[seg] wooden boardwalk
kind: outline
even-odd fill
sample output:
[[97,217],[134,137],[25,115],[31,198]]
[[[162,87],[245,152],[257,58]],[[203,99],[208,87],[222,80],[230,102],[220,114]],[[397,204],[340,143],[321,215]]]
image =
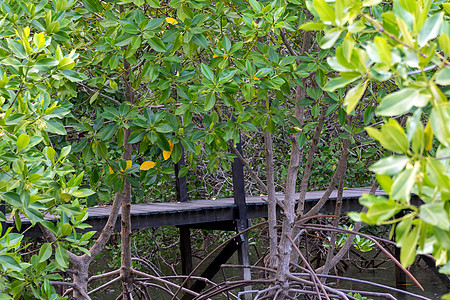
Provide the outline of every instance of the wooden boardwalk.
[[[197,200],[182,202],[148,203],[138,204],[133,204],[131,207],[132,229],[150,228],[170,225],[218,229],[231,229],[229,223],[239,218],[236,205],[233,198],[223,198],[225,199],[207,200]],[[247,217],[250,219],[267,217],[267,205],[265,196],[246,196]],[[343,211],[350,211],[359,210],[361,207],[358,200],[362,195],[369,192],[369,187],[355,188],[345,189],[343,195]],[[88,208],[88,212],[89,216],[86,222],[94,227],[91,230],[100,231],[105,225],[110,213],[110,206]],[[305,206],[306,210],[312,207],[323,195],[325,191],[307,192]],[[320,213],[333,213],[337,196],[336,190],[334,191]],[[26,233],[29,235],[40,235],[40,230],[37,228],[32,228]],[[29,227],[30,222],[26,219],[22,219],[23,228]],[[116,224],[116,230],[120,230],[120,215]],[[284,194],[277,194],[278,200],[284,200]],[[381,191],[377,191],[376,194],[381,195],[386,195]]]

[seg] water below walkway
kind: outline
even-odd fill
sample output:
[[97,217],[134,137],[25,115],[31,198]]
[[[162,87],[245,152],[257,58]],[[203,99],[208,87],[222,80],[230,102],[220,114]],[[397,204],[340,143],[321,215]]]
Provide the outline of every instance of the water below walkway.
[[[446,287],[432,271],[421,261],[410,268],[411,272],[422,285],[425,291],[421,291],[412,281],[408,279],[404,290],[418,294],[433,300],[437,300],[450,291]],[[388,286],[395,287],[395,268],[393,262],[387,262],[377,269],[373,271],[367,270],[361,271],[357,268],[350,265],[346,272],[345,277],[349,277],[374,282]],[[331,286],[345,289],[358,290],[363,290],[377,292],[388,292],[384,289],[363,284],[345,281],[342,280],[338,282],[334,281],[328,281]],[[107,300],[116,298],[121,288],[119,283],[94,295],[93,299],[100,300]],[[394,292],[390,292],[395,297],[399,300],[411,300],[416,298],[399,293]],[[171,299],[165,294],[159,294],[159,290],[152,290],[152,294],[156,299],[160,300]],[[103,266],[105,271],[109,271],[107,258],[110,256],[106,254],[102,257],[99,267]],[[236,270],[227,270],[227,279],[230,280],[230,277],[237,276]],[[223,281],[223,274],[218,274],[214,279],[215,283]],[[229,262],[231,264],[237,264],[237,255],[234,255]],[[161,270],[164,272],[171,273],[170,270]]]

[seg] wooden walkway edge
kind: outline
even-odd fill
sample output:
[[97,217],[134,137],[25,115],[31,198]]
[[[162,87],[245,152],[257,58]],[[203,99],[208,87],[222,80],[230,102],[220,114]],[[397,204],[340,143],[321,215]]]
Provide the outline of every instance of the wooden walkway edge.
[[[213,200],[196,200],[181,202],[151,203],[135,204],[131,205],[132,229],[136,229],[151,228],[163,226],[178,226],[201,227],[213,229],[220,229],[220,227],[214,228],[214,223],[219,224],[239,219],[233,197]],[[361,209],[358,199],[364,194],[369,193],[370,187],[344,189],[342,212],[357,211]],[[267,217],[267,205],[265,196],[246,196],[247,215],[249,219]],[[111,206],[87,208],[89,216],[86,222],[92,226],[92,230],[101,231],[109,217]],[[307,210],[313,206],[323,195],[324,191],[307,192],[305,208]],[[337,198],[337,192],[334,191],[320,213],[330,213],[334,212],[335,202]],[[27,232],[27,236],[33,236],[40,235],[40,230],[37,228],[30,228]],[[31,223],[26,219],[22,219],[22,229],[29,227]],[[114,229],[120,230],[120,215]],[[284,194],[277,194],[277,198],[282,201],[284,198]],[[375,195],[387,195],[381,191],[377,191]]]

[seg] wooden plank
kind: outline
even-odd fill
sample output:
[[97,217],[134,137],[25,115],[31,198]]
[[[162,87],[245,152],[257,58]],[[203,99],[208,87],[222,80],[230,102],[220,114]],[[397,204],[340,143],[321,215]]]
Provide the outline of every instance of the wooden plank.
[[[176,202],[133,204],[131,209],[132,215],[132,227],[133,229],[175,225],[187,225],[220,222],[235,220],[240,217],[235,210],[236,206],[233,198],[225,198],[214,200],[196,200],[184,202]],[[254,218],[267,217],[267,210],[265,196],[250,196],[246,197],[247,215],[249,219]],[[344,198],[343,211],[352,211],[359,210],[361,207],[358,202],[359,197],[368,192],[369,188],[344,189],[343,200]],[[89,217],[87,222],[93,226],[93,230],[101,230],[110,214],[110,207],[92,207],[88,209]],[[325,191],[307,193],[305,208],[308,209],[314,205],[320,198]],[[333,213],[337,193],[333,192],[329,199],[320,213]],[[23,230],[30,226],[30,222],[22,216]],[[276,195],[281,201],[285,197],[282,193]],[[376,195],[386,195],[381,191],[377,191]],[[119,221],[116,226],[116,230],[120,228]],[[38,230],[32,230],[38,232],[29,234],[40,234]],[[51,215],[45,219],[52,220]],[[12,221],[7,222],[11,225]]]

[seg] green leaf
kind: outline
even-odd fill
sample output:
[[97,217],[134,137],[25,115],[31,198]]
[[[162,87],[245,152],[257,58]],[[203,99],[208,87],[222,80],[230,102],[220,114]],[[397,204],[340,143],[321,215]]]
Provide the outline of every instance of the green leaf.
[[398,174],[398,173],[404,169],[406,165],[409,160],[409,158],[405,156],[391,156],[389,157],[380,159],[368,169],[377,174],[392,175]]
[[385,97],[381,102],[377,108],[376,113],[381,116],[396,116],[401,115],[406,113],[414,106],[422,107],[426,105],[429,100],[429,96],[425,94],[421,94],[418,89],[408,87],[396,92],[390,94]]
[[313,101],[309,99],[301,99],[303,100],[299,100],[296,104],[300,106],[309,106],[313,104]]
[[159,8],[161,7],[160,4],[159,0],[146,0],[146,2],[150,7],[155,8]]
[[297,139],[298,145],[301,148],[304,144],[305,146],[306,140],[306,135],[302,132],[300,132]]
[[102,9],[102,5],[101,5],[99,0],[82,0],[83,5],[88,11],[96,13],[100,11]]
[[437,84],[446,86],[449,85],[450,85],[450,67],[445,67],[437,72],[435,80]]
[[407,236],[410,231],[412,224],[413,219],[414,219],[412,215],[411,217],[410,217],[399,222],[395,228],[395,240],[396,242],[398,247],[402,247],[403,242],[404,240]]
[[19,152],[27,146],[30,142],[30,137],[26,134],[21,134],[18,138],[16,142],[16,145]]
[[347,114],[350,114],[354,109],[364,94],[365,91],[367,86],[368,81],[367,80],[363,83],[361,83],[349,90],[347,94],[344,99],[344,105],[348,106],[347,107],[346,110]]
[[5,119],[5,125],[16,125],[20,123],[25,117],[27,115],[23,114],[16,113],[9,116]]
[[0,255],[0,265],[4,266],[8,269],[16,271],[20,271],[22,270],[19,263],[12,257],[7,255]]
[[448,34],[444,33],[443,33],[439,36],[439,40],[438,40],[440,48],[442,49],[447,56],[447,58],[450,54],[450,37]]
[[75,61],[72,58],[68,57],[64,57],[63,60],[62,58],[58,64],[58,69],[63,70],[72,70],[75,65]]
[[68,145],[68,146],[63,147],[60,152],[59,159],[59,161],[62,161],[64,157],[65,158],[70,152],[72,147],[70,146],[72,145]]
[[449,178],[446,174],[446,169],[444,166],[440,161],[432,159],[428,159],[426,163],[426,169],[429,179],[438,187],[445,190],[450,191],[450,180]]
[[26,59],[27,57],[27,55],[24,46],[20,43],[14,40],[10,39],[7,40],[9,47],[16,57],[20,58],[21,59]]
[[207,79],[212,82],[214,82],[214,74],[212,70],[206,65],[202,63],[201,65],[201,69],[202,73],[205,77]]
[[73,196],[80,198],[84,198],[94,194],[96,193],[92,190],[88,189],[80,189],[74,192],[73,191]]
[[443,23],[443,19],[444,13],[440,12],[432,16],[427,18],[417,37],[417,42],[420,47],[422,47],[426,45],[429,40],[436,38],[439,33],[441,27]]
[[164,43],[160,38],[155,36],[149,39],[148,38],[148,42],[152,49],[153,49],[158,52],[162,53],[166,52],[166,47]]
[[307,23],[303,23],[299,28],[300,30],[311,31],[321,31],[328,27],[327,26],[327,25],[322,23],[312,22],[305,22]]
[[55,153],[56,153],[54,149],[51,147],[47,147],[46,150],[46,154],[47,158],[52,162],[53,166],[55,162]]
[[14,207],[22,207],[23,205],[22,201],[21,201],[20,197],[17,193],[11,192],[6,192],[8,193],[3,193],[2,196],[3,200]]
[[389,65],[391,63],[392,57],[390,52],[390,48],[387,43],[385,39],[381,37],[377,36],[378,37],[375,37],[374,41],[378,54],[379,58],[385,63]]
[[62,123],[58,120],[56,120],[52,119],[52,120],[45,121],[45,122],[47,126],[45,129],[45,131],[61,135],[66,135],[67,133]]
[[90,104],[94,103],[97,99],[100,91],[98,89],[98,91],[94,93],[91,97],[89,101]]
[[216,99],[214,91],[213,93],[208,94],[205,99],[204,110],[207,111],[211,110],[214,106],[216,102]]
[[420,218],[427,223],[431,225],[442,229],[446,231],[450,230],[450,224],[449,217],[446,210],[443,206],[443,203],[429,203],[420,206]]
[[431,127],[434,134],[437,139],[445,146],[450,147],[450,108],[446,105],[442,104],[438,104],[432,108],[432,111],[430,117],[429,122],[431,122]]
[[330,80],[324,85],[323,90],[328,92],[332,92],[340,88],[345,87],[356,80],[360,78],[361,78],[361,76],[358,76],[350,78],[337,77],[339,78],[334,78]]
[[236,74],[237,70],[232,70],[229,69],[225,70],[218,75],[218,84],[223,84],[231,80],[235,74]]
[[407,153],[409,146],[408,141],[406,135],[401,127],[395,119],[390,119],[388,123],[383,125],[380,132],[380,136],[377,138],[381,145],[385,148],[400,154]]
[[390,194],[393,181],[390,176],[386,175],[376,175],[376,178],[381,187],[386,193]]
[[395,201],[387,201],[384,203],[379,203],[371,205],[368,209],[366,216],[370,221],[371,222],[378,225],[394,216],[399,210]]
[[66,249],[64,248],[59,244],[58,245],[57,249],[56,247],[55,257],[56,263],[59,268],[63,270],[64,270],[69,267],[68,264],[69,256]]
[[401,250],[400,253],[400,260],[403,266],[407,267],[413,263],[415,259],[416,253],[416,249],[418,241],[420,236],[419,227],[415,226],[413,229],[407,236],[402,244]]
[[26,216],[30,221],[35,222],[40,222],[44,221],[44,219],[41,213],[37,209],[30,207],[25,207],[24,210],[24,212]]
[[52,69],[58,65],[59,64],[58,60],[57,60],[50,58],[44,58],[39,60],[33,65],[33,69],[35,69],[41,72],[46,72]]
[[132,132],[129,138],[128,143],[132,144],[140,142],[144,137],[146,134],[146,132],[134,132],[136,131]]
[[256,12],[261,13],[262,11],[262,7],[261,3],[260,3],[256,0],[250,0],[248,1],[252,9]]
[[156,127],[156,131],[158,132],[165,133],[169,133],[173,132],[173,128],[168,123],[164,123]]
[[65,11],[67,8],[67,0],[57,0],[56,3],[56,9],[59,11]]
[[363,116],[363,120],[365,125],[368,125],[372,120],[374,116],[374,110],[373,106],[367,106],[365,110]]
[[320,17],[321,21],[325,22],[329,24],[335,24],[335,20],[336,18],[335,13],[332,7],[324,0],[313,0],[313,5],[314,9]]
[[[330,48],[334,45],[336,41],[339,37],[342,32],[343,31],[336,29],[338,28],[334,28],[331,30],[326,32],[326,33],[319,41],[319,45],[322,49],[326,49]],[[322,1],[324,0],[319,0]]]
[[393,199],[408,202],[410,201],[412,189],[415,183],[416,176],[418,172],[418,167],[414,166],[416,167],[402,171],[399,175],[394,181],[391,188],[391,194]]

